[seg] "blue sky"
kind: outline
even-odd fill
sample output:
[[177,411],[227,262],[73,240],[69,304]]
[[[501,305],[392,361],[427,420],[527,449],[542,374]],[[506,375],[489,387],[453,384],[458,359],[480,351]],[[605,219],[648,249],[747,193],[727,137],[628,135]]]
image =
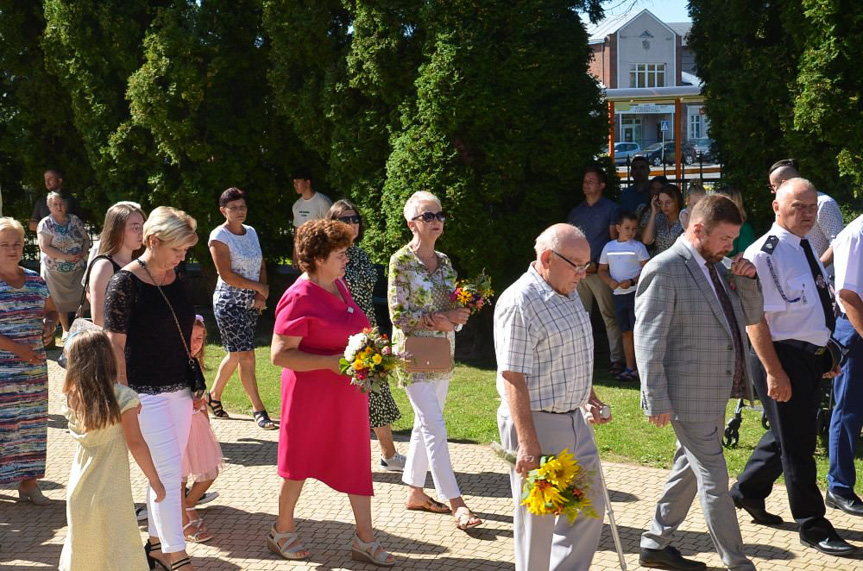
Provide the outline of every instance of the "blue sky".
[[637,12],[646,8],[661,20],[667,22],[678,22],[691,21],[687,9],[688,0],[609,0],[604,3],[605,7],[606,15],[615,15],[629,11],[633,11]]

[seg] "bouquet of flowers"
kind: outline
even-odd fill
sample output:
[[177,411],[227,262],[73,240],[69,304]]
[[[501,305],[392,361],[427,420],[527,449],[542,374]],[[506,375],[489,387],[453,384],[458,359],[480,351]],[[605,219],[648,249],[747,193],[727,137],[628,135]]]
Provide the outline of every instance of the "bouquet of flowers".
[[477,278],[473,280],[459,280],[456,285],[456,289],[451,294],[451,301],[456,303],[461,307],[470,309],[471,314],[478,312],[484,306],[489,303],[490,299],[494,294],[491,284],[491,279],[483,270]]
[[340,370],[343,374],[351,376],[351,384],[355,385],[363,392],[379,392],[381,385],[394,370],[404,366],[407,361],[406,355],[397,354],[393,350],[391,340],[376,328],[365,328],[361,333],[350,336],[343,356],[340,360]]
[[[586,517],[597,519],[599,516],[595,510],[589,496],[594,475],[589,471],[582,469],[568,449],[564,449],[559,455],[543,455],[540,460],[540,467],[529,472],[524,485],[521,502],[533,515],[565,515],[571,525],[581,513]],[[516,461],[516,453],[502,448],[498,443],[494,442],[491,447],[505,460],[514,465]]]

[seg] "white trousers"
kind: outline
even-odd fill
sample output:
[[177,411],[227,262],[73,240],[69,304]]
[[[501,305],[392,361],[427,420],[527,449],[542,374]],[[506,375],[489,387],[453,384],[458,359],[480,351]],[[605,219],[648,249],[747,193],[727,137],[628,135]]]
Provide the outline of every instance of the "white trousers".
[[434,381],[420,381],[407,386],[406,391],[415,414],[415,418],[402,481],[410,486],[424,487],[427,473],[430,465],[435,488],[440,501],[447,501],[461,496],[452,467],[448,446],[446,428],[443,415],[443,410],[450,379]]
[[142,407],[139,417],[139,422],[142,434],[149,448],[157,472],[166,492],[165,498],[160,502],[155,502],[152,488],[148,489],[147,503],[148,509],[148,535],[159,537],[163,554],[184,551],[186,546],[182,526],[182,514],[184,503],[181,495],[182,477],[182,457],[188,441],[192,414],[192,401],[189,389],[174,392],[155,395],[139,394]]

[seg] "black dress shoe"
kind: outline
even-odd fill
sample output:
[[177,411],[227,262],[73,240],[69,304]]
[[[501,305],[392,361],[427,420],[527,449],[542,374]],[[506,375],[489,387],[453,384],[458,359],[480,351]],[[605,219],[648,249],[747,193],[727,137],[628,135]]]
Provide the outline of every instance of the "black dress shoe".
[[767,512],[763,506],[757,505],[754,500],[739,499],[732,495],[732,499],[734,504],[737,509],[742,509],[748,513],[753,519],[754,523],[769,526],[775,526],[783,524],[783,520],[780,516]]
[[826,494],[825,502],[828,507],[839,509],[849,514],[857,516],[863,516],[863,501],[852,492],[850,496],[839,495],[829,490]]
[[672,570],[677,571],[700,571],[706,569],[706,564],[701,562],[685,559],[677,549],[671,546],[668,546],[662,550],[643,548],[640,549],[639,558],[639,564],[643,567]]
[[812,548],[818,551],[829,555],[838,556],[851,556],[858,548],[848,543],[840,537],[834,532],[830,533],[825,536],[819,533],[821,539],[817,539],[818,536],[814,537],[807,537],[807,533],[801,531],[800,536],[801,544]]

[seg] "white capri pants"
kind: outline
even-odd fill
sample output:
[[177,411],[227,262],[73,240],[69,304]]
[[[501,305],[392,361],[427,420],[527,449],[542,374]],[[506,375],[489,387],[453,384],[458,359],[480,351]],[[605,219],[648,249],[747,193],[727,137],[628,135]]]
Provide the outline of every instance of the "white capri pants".
[[406,391],[414,411],[415,417],[407,458],[402,480],[407,486],[424,487],[427,473],[430,464],[434,484],[439,501],[447,501],[461,496],[452,467],[448,447],[446,428],[443,415],[443,410],[450,379],[432,381],[418,381],[407,386]]
[[184,503],[181,495],[182,479],[182,457],[188,441],[192,415],[192,402],[190,390],[185,389],[179,391],[154,395],[139,394],[142,407],[139,417],[139,423],[143,437],[148,446],[159,477],[166,491],[166,495],[163,501],[155,503],[152,488],[148,489],[147,501],[148,511],[148,535],[159,537],[163,554],[184,551],[186,546],[182,526],[182,514]]

